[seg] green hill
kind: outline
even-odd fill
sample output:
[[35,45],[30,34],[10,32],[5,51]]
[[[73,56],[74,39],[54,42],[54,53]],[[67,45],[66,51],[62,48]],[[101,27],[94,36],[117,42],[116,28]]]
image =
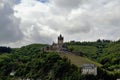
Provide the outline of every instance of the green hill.
[[[45,46],[47,45],[37,44],[32,44],[30,45],[24,46],[20,48],[13,49],[13,51],[12,52],[8,54],[9,53],[1,54],[0,57],[0,80],[16,80],[24,78],[29,79],[35,80],[39,79],[44,80],[79,80],[81,79],[81,75],[78,67],[70,63],[70,61],[66,58],[61,58],[58,54],[57,52],[44,52],[40,49]],[[15,72],[15,74],[14,75],[10,75],[11,72]]]
[[83,57],[73,54],[68,54],[60,53],[60,56],[64,57],[68,57],[66,58],[70,59],[71,63],[77,65],[79,67],[84,64],[94,64],[100,67],[101,65],[102,67],[102,65],[96,62],[89,59],[85,57]]
[[103,68],[108,70],[111,71],[116,71],[116,69],[119,70],[120,68],[120,41],[116,41],[104,40],[97,40],[99,41],[91,42],[73,42],[67,43],[69,48],[70,49],[74,52],[82,52],[83,54],[83,56],[85,56],[91,60],[95,61],[102,64],[104,66],[102,66]]
[[[78,54],[60,54],[56,52],[43,52],[41,48],[42,48],[47,45],[39,44],[33,44],[21,47],[22,48],[15,48],[9,53],[4,53],[0,54],[0,80],[17,80],[21,78],[27,78],[37,80],[37,79],[46,80],[98,80],[96,79],[105,80],[116,80],[120,76],[119,72],[111,73],[108,73],[110,72],[105,70],[108,70],[119,69],[119,42],[111,42],[106,44],[105,42],[103,45],[103,42],[86,42],[88,43],[72,44],[68,44],[68,47],[73,51],[80,52],[78,51],[83,52],[83,56],[82,57],[77,55]],[[79,67],[83,64],[87,64],[85,63],[89,63],[96,64],[98,67],[98,74],[97,76],[89,75],[83,75],[81,74],[81,70]],[[15,73],[12,77],[10,74],[11,72],[15,72]],[[101,64],[98,63],[102,63],[102,68],[101,65]]]
[[71,48],[73,52],[81,52],[88,57],[90,56],[94,56],[96,54],[97,50],[98,49],[94,46],[86,45],[71,45],[71,44],[68,46],[70,50]]
[[108,70],[113,71],[117,69],[120,69],[120,43],[118,40],[117,42],[113,42],[107,45],[106,46],[103,50],[104,50],[104,51],[100,58],[99,57],[99,62],[103,64],[105,66],[102,66],[108,69]]

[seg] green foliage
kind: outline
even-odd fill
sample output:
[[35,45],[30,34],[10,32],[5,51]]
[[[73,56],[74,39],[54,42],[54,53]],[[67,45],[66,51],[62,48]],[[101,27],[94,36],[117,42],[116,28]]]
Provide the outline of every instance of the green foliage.
[[97,48],[93,46],[89,46],[77,45],[69,45],[69,48],[72,49],[72,52],[82,52],[83,54],[83,55],[87,56],[91,56],[96,54],[97,50]]
[[[1,71],[0,75],[0,79],[9,80],[11,79],[12,80],[20,78],[30,78],[37,79],[39,78],[43,80],[48,80],[52,79],[53,80],[57,79],[59,80],[63,79],[61,80],[67,79],[71,80],[75,77],[70,77],[73,76],[77,76],[74,78],[79,78],[80,73],[78,70],[78,68],[70,63],[70,62],[67,58],[63,58],[63,59],[57,54],[59,53],[53,52],[42,52],[41,48],[45,46],[46,45],[33,44],[31,45],[25,46],[17,49],[13,49],[13,52],[10,54],[4,54],[0,55],[0,71]],[[10,76],[10,74],[12,71],[16,71],[15,72],[14,78]],[[77,74],[78,72],[79,74]]]
[[[69,60],[65,57],[63,57],[59,56],[57,52],[43,52],[41,48],[47,45],[37,44],[33,44],[19,48],[14,49],[13,48],[11,53],[1,54],[0,57],[0,80],[16,80],[22,78],[40,79],[45,80],[98,80],[96,79],[103,80],[116,80],[114,79],[119,78],[120,74],[119,71],[115,71],[120,68],[120,57],[119,59],[120,53],[120,42],[114,42],[102,40],[103,41],[99,40],[96,42],[77,42],[67,43],[73,52],[81,52],[87,57],[103,64],[102,68],[98,68],[98,74],[97,76],[89,75],[81,75],[80,68],[70,63],[73,62]],[[11,71],[15,71],[15,75],[14,76],[10,76]],[[108,72],[110,71],[114,71],[112,72]],[[107,71],[108,69],[109,71]]]
[[120,42],[113,42],[109,44],[105,47],[107,48],[104,48],[104,54],[100,56],[102,57],[99,58],[99,62],[103,64],[104,66],[103,67],[111,71],[114,71],[116,69],[120,69]]
[[115,41],[105,40],[101,40],[99,39],[95,42],[74,42],[76,41],[68,43],[67,44],[69,45],[69,49],[72,49],[73,52],[82,52],[84,56],[88,57],[89,58],[102,64],[104,69],[106,69],[110,71],[114,71],[116,69],[120,69],[120,41]]

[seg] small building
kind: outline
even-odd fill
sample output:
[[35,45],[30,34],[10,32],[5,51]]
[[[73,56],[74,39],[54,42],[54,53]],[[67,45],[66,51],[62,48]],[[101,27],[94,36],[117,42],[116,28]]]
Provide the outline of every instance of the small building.
[[86,74],[91,75],[97,75],[97,66],[93,64],[84,64],[80,67],[82,68],[81,71],[83,75],[88,75]]
[[14,76],[15,75],[15,71],[12,71],[10,74],[10,76]]

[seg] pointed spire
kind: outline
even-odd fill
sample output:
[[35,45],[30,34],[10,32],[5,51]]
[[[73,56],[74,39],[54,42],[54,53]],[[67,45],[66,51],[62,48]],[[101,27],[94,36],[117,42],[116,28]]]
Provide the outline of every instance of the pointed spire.
[[63,38],[61,34],[58,36],[59,41],[60,40],[63,40]]
[[61,37],[62,37],[61,33],[60,36]]

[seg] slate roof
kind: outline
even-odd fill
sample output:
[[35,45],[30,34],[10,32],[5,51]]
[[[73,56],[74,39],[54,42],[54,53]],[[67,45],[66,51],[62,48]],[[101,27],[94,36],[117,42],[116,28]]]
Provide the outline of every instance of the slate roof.
[[82,67],[82,69],[93,69],[97,66],[96,65],[92,64],[84,64],[80,67]]

